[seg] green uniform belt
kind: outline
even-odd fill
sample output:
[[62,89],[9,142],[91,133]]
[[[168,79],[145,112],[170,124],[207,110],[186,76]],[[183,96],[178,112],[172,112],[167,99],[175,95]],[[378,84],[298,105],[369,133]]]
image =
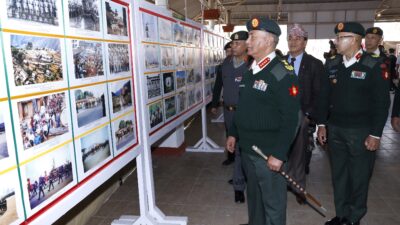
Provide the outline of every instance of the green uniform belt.
[[227,111],[236,111],[236,105],[226,105],[225,108]]

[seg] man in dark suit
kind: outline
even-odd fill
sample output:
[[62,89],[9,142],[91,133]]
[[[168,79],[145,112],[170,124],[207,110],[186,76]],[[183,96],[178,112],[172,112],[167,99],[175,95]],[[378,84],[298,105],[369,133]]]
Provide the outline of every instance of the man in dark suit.
[[[320,88],[320,78],[324,73],[323,63],[319,60],[305,52],[308,38],[308,34],[301,25],[295,24],[288,30],[288,42],[289,52],[287,56],[288,62],[293,65],[295,72],[299,80],[301,110],[301,114],[299,126],[296,137],[291,147],[288,163],[288,173],[301,185],[305,188],[306,182],[306,176],[309,172],[309,168],[312,152],[311,152],[313,144],[313,134],[315,130],[314,114],[316,106],[316,100],[318,96]],[[295,193],[300,204],[304,203],[305,199],[303,195],[299,193]]]

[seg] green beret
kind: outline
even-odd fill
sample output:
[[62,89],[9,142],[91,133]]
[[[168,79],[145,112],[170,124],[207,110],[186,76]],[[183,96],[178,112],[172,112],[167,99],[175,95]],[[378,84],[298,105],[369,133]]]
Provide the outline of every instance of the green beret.
[[248,32],[244,31],[239,31],[237,32],[232,34],[230,38],[231,38],[232,41],[239,40],[247,40],[248,38]]
[[381,28],[377,27],[370,27],[372,28],[368,28],[366,31],[366,34],[376,34],[380,36],[384,35],[383,34],[383,30]]
[[363,26],[360,23],[356,22],[345,22],[343,23],[338,23],[335,27],[335,34],[339,33],[340,32],[348,32],[352,33],[357,34],[363,37],[365,36],[365,30]]
[[275,21],[265,18],[258,18],[256,17],[247,22],[246,27],[247,25],[247,29],[250,33],[251,30],[262,30],[276,35],[279,37],[281,34],[281,30],[279,26]]
[[224,50],[228,50],[226,49],[231,48],[231,41],[227,43],[226,43],[224,47]]

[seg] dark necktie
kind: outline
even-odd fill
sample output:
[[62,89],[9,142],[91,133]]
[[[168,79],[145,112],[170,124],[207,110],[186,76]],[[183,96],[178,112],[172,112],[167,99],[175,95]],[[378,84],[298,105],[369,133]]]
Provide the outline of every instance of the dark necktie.
[[294,67],[294,63],[296,59],[297,58],[292,57],[291,60],[290,65]]

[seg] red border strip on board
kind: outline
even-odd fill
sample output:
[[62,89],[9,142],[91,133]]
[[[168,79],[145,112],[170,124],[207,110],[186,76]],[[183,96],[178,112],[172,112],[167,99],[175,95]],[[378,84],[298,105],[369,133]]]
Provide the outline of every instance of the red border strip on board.
[[194,28],[195,29],[200,30],[202,29],[194,25],[188,23],[182,22],[181,23],[182,25]]
[[94,172],[81,181],[70,189],[68,190],[53,201],[51,202],[43,208],[41,209],[26,220],[25,221],[21,223],[21,225],[25,225],[30,223],[32,222],[41,215],[58,203],[67,197],[73,192],[89,181],[89,180],[93,178],[111,164],[131,150],[139,144],[138,140],[137,142],[128,148],[123,152],[109,161]]
[[160,17],[164,19],[177,23],[177,20],[175,20],[171,18],[155,12],[149,10],[144,8],[139,7],[139,10],[146,13],[159,17]]
[[[136,143],[135,143],[129,147],[121,153],[106,163],[84,179],[58,197],[47,205],[31,216],[21,223],[21,225],[25,225],[29,224],[55,205],[67,197],[83,185],[93,178],[102,171],[118,159],[125,155],[128,152],[134,148],[139,145],[139,138],[137,138]],[[130,11],[128,3],[117,0],[110,0],[126,7],[127,7],[128,23],[129,45],[132,46],[131,38],[130,15]],[[132,87],[134,96],[133,101],[134,99],[134,105],[136,105],[135,86],[134,74],[133,61],[132,51],[130,51],[132,70]],[[136,135],[138,137],[138,133],[137,114],[135,109]]]
[[174,121],[181,117],[186,113],[199,105],[203,103],[203,99],[202,101],[193,106],[185,111],[180,115],[176,117],[173,119],[172,119],[164,124],[153,131],[149,133],[149,137],[150,136],[157,132],[161,129],[168,125]]

